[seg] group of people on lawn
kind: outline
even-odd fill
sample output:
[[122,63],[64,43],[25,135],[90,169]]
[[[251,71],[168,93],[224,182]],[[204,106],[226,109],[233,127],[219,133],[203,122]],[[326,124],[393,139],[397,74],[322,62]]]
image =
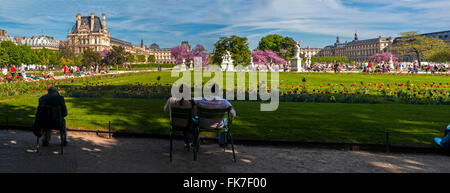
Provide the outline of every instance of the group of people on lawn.
[[54,79],[54,74],[51,72],[47,72],[43,71],[41,77],[31,74],[28,75],[24,67],[25,66],[22,66],[18,68],[17,69],[15,65],[12,65],[11,68],[4,67],[1,71],[2,75],[1,77],[0,75],[0,82],[25,81],[30,81],[44,79]]

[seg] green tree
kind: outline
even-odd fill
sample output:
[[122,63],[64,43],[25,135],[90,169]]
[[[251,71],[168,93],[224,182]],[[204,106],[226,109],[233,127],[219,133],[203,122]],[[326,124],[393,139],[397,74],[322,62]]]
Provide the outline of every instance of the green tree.
[[22,59],[22,63],[27,64],[32,64],[32,58],[33,50],[27,45],[22,45],[18,46],[21,51]]
[[427,60],[431,62],[442,63],[446,63],[450,62],[450,46],[447,46],[447,47],[433,51],[434,52],[427,56]]
[[106,58],[107,63],[110,64],[114,65],[114,64],[118,65],[122,65],[123,63],[127,61],[127,53],[123,47],[122,46],[116,47],[118,46],[113,46],[111,50],[109,50],[109,52]]
[[136,60],[134,55],[130,53],[129,55],[128,53],[127,60],[129,63],[134,63]]
[[146,60],[146,59],[145,55],[137,55],[137,61],[140,62],[145,62]]
[[21,49],[12,42],[10,41],[3,41],[0,43],[0,47],[4,48],[6,52],[9,57],[9,64],[14,65],[20,65],[22,62],[22,53]]
[[250,56],[251,52],[248,47],[247,38],[245,37],[241,37],[234,35],[233,35],[229,37],[222,37],[213,45],[215,46],[213,58],[213,63],[220,64],[222,61],[222,57],[226,52],[227,49],[230,52],[235,65],[239,64],[248,65],[250,61]]
[[148,60],[148,62],[152,63],[156,62],[156,59],[154,55],[149,55]]
[[420,67],[422,58],[427,58],[431,54],[432,54],[434,49],[438,49],[446,46],[444,41],[434,37],[428,37],[419,35],[417,31],[410,31],[408,32],[404,32],[400,33],[401,37],[402,38],[398,38],[396,43],[392,45],[390,49],[398,56],[404,56],[411,55],[415,57],[419,63]]
[[295,53],[295,46],[297,43],[293,38],[289,37],[284,37],[280,35],[276,34],[271,34],[261,38],[261,39],[258,45],[258,50],[271,50],[276,53],[279,57],[284,59],[288,61],[292,58]]
[[90,48],[87,48],[82,54],[82,63],[88,66],[95,65],[100,65],[101,63],[102,58],[100,54],[100,53],[97,52]]
[[7,52],[5,48],[1,47],[0,48],[0,66],[4,66],[8,65],[9,61],[9,57]]

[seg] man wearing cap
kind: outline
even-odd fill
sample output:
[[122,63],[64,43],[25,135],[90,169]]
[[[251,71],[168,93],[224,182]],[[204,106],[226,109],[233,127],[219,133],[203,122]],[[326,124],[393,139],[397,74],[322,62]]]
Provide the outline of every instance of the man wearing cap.
[[[64,99],[64,97],[60,96],[56,87],[50,87],[48,90],[48,94],[44,95],[39,98],[39,106],[43,105],[55,107],[53,106],[60,106],[61,108],[62,123],[62,127],[61,132],[63,132],[63,144],[65,145],[67,144],[66,125],[64,118],[68,114]],[[42,142],[44,146],[47,146],[50,140],[51,134],[51,132],[46,132],[43,138]]]

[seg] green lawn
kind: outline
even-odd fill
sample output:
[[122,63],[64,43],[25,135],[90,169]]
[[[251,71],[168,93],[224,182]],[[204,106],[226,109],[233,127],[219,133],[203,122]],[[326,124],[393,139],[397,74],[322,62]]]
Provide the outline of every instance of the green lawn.
[[[231,101],[237,112],[237,116],[233,123],[234,134],[239,137],[265,139],[286,139],[308,141],[378,143],[384,143],[386,130],[392,132],[390,136],[392,144],[411,145],[431,145],[433,137],[442,136],[443,130],[450,122],[450,105],[444,105],[375,104],[320,103],[286,102],[281,102],[276,112],[260,112],[260,102],[250,101]],[[99,129],[106,129],[109,121],[111,121],[113,130],[146,131],[167,133],[169,128],[169,115],[162,110],[167,99],[159,98],[118,98],[104,97],[98,98],[76,97],[66,97],[66,101],[69,111],[67,122],[68,128]],[[448,84],[450,80],[447,76],[417,75],[378,75],[356,74],[308,74],[280,73],[280,84],[302,84],[301,80],[304,76],[311,87],[317,87],[328,84],[352,84],[362,81],[374,84],[387,84],[404,83],[410,80],[412,84],[437,83]],[[37,92],[25,96],[9,97],[1,97],[0,102],[0,124],[4,123],[8,115],[10,124],[28,125],[32,123],[38,100],[41,93]],[[179,78],[170,76],[170,72],[152,72],[143,74],[90,81],[90,85],[101,84],[113,87],[118,86],[155,83],[160,76],[159,82],[164,85],[170,85]],[[83,85],[83,82],[68,83],[64,85]]]
[[[231,101],[237,112],[237,116],[233,124],[233,129],[236,136],[248,138],[273,139],[289,139],[307,141],[350,142],[373,143],[383,143],[385,138],[384,131],[391,131],[391,142],[395,144],[420,145],[431,144],[433,136],[440,136],[447,124],[449,124],[450,106],[430,105],[378,104],[350,104],[328,103],[281,103],[277,111],[269,112],[259,112],[260,103],[248,101]],[[169,126],[168,114],[163,111],[165,99],[137,99],[115,98],[65,98],[70,113],[67,119],[68,128],[106,129],[109,120],[114,130],[145,131],[167,133]],[[34,115],[38,97],[20,97],[16,99],[0,103],[1,117],[9,116],[9,123],[14,124],[29,125]]]

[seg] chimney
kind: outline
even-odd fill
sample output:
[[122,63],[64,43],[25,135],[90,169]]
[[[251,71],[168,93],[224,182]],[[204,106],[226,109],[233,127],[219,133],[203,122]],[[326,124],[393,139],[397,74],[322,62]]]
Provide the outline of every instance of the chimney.
[[90,31],[93,31],[94,29],[94,13],[91,13],[91,18],[90,27]]
[[77,26],[77,28],[78,30],[81,24],[81,15],[79,12],[76,16]]
[[106,14],[104,13],[102,13],[102,27],[105,31],[106,29]]

